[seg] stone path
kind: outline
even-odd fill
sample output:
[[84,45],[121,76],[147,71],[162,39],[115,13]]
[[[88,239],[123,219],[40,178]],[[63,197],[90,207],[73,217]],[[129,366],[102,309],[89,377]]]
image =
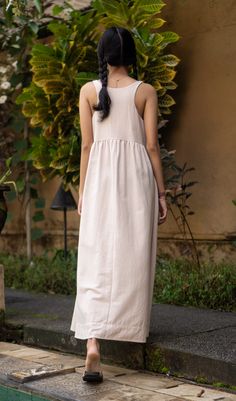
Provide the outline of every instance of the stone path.
[[[121,367],[101,363],[104,376],[103,383],[94,384],[83,382],[82,375],[84,368],[85,359],[72,355],[54,351],[49,351],[38,348],[3,342],[0,342],[0,399],[4,401],[7,399],[1,396],[1,390],[7,387],[13,389],[17,389],[25,392],[25,398],[20,395],[17,399],[21,400],[26,399],[32,400],[40,399],[35,397],[40,396],[46,399],[62,401],[199,401],[199,399],[210,401],[236,401],[236,394],[212,388],[213,387],[202,385],[197,385],[192,382],[159,374],[153,374],[147,371],[128,369]],[[71,368],[71,372],[65,374],[59,373],[52,377],[40,378],[21,384],[8,379],[8,374],[17,371],[35,368],[42,366],[59,366],[62,368]],[[26,398],[26,393],[30,394],[30,398]]]
[[[100,340],[103,363],[111,362],[124,367],[135,369],[145,369],[155,373],[169,372],[170,376],[177,375],[193,381],[204,380],[209,383],[219,382],[236,386],[236,313],[164,304],[154,304],[152,308],[150,334],[146,344],[122,341],[106,340]],[[9,325],[1,339],[7,341],[24,342],[25,345],[40,347],[73,353],[84,357],[85,351],[84,340],[74,339],[74,333],[69,330],[74,306],[75,296],[48,294],[38,294],[31,292],[6,288],[6,321]]]

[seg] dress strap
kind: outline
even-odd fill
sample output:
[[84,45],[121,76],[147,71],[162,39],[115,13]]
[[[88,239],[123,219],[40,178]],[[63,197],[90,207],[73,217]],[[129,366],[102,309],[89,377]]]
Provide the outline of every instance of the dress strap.
[[[131,86],[131,88],[130,92],[131,96],[132,106],[135,111],[135,113],[138,113],[135,102],[135,98],[136,92],[138,88],[143,81],[141,80],[139,81],[137,81],[135,85]],[[138,114],[138,115],[140,118],[142,117]]]
[[92,81],[95,87],[97,95],[97,103],[99,100],[99,93],[101,89],[101,84],[99,80],[97,79],[98,80],[94,80]]
[[134,87],[131,87],[133,95],[135,96],[136,91],[139,86],[139,85],[144,81],[141,80],[137,81],[135,85],[132,86]]

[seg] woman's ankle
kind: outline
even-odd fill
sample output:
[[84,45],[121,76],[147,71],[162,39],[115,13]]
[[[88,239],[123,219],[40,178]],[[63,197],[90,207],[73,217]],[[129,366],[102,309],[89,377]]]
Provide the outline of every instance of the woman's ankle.
[[98,341],[95,337],[91,337],[93,338],[88,338],[87,341],[87,347],[91,345],[96,345],[99,350],[100,345]]

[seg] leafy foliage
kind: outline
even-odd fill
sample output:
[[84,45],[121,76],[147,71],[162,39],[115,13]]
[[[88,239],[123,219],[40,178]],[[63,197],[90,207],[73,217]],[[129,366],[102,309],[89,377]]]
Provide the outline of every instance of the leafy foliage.
[[[37,187],[39,176],[31,161],[26,162],[25,157],[29,144],[26,134],[30,135],[34,135],[36,129],[32,127],[28,129],[27,118],[21,113],[21,108],[16,104],[15,99],[22,90],[22,87],[29,84],[31,79],[28,62],[29,56],[29,52],[39,35],[42,34],[45,24],[45,19],[41,18],[42,14],[47,8],[47,2],[42,6],[40,0],[36,0],[31,2],[23,1],[4,1],[0,0],[1,7],[0,12],[0,79],[1,83],[0,120],[0,174],[4,169],[7,157],[11,156],[11,167],[16,183],[18,198],[22,205],[28,204],[29,200],[26,200],[26,186],[29,186],[30,193],[34,193],[34,198],[38,197]],[[14,188],[6,194],[8,202],[16,199],[16,192]],[[32,238],[35,238],[35,229],[39,237],[39,229],[36,227],[32,229]],[[26,170],[29,170],[30,182],[26,182]],[[12,215],[8,212],[8,220],[11,220]],[[52,19],[48,17],[47,22]],[[32,220],[35,221],[35,215]]]
[[[162,0],[93,0],[90,8],[83,11],[75,10],[68,2],[61,6],[55,5],[50,16],[45,13],[51,2],[36,0],[31,3],[31,10],[25,4],[13,1],[10,13],[18,16],[5,39],[12,52],[17,51],[18,60],[22,60],[19,77],[23,78],[24,89],[17,99],[17,105],[23,105],[23,115],[31,122],[30,147],[22,158],[32,162],[34,167],[40,172],[44,181],[59,175],[66,186],[79,184],[80,149],[79,94],[81,86],[88,81],[98,78],[96,49],[101,32],[110,26],[117,25],[129,29],[132,33],[136,44],[139,78],[153,85],[156,89],[159,101],[159,137],[162,137],[160,129],[169,121],[165,119],[170,113],[175,101],[171,94],[178,87],[174,80],[179,58],[167,50],[168,46],[177,42],[180,37],[176,32],[163,31],[162,27],[166,21],[159,16],[165,4]],[[161,152],[165,183],[168,190],[168,197],[171,210],[173,204],[178,208],[179,216],[173,214],[181,233],[186,237],[186,225],[192,238],[192,234],[186,218],[192,214],[185,202],[191,193],[185,189],[197,182],[182,180],[187,170],[177,165],[175,158],[175,151],[168,151],[162,143]],[[40,215],[36,214],[34,220],[40,221]],[[196,258],[199,258],[195,247]],[[19,29],[22,34],[18,35]]]
[[8,287],[19,289],[19,288],[37,292],[52,293],[71,294],[75,294],[76,272],[76,252],[69,252],[67,259],[65,260],[62,252],[58,251],[49,257],[47,253],[39,257],[33,256],[31,263],[22,255],[19,257],[7,254],[0,254],[0,262],[5,264],[5,285]]
[[107,28],[116,24],[129,30],[132,32],[136,45],[140,79],[153,85],[157,91],[159,102],[159,109],[160,117],[171,112],[170,107],[175,104],[173,97],[167,92],[176,88],[177,86],[173,80],[176,74],[175,68],[178,64],[180,60],[178,57],[172,54],[163,54],[167,46],[179,40],[179,35],[171,31],[157,32],[157,30],[163,26],[166,21],[158,16],[165,4],[162,0],[151,1],[141,0],[136,0],[132,1],[126,0],[122,1],[116,0],[111,2],[107,0],[95,0],[91,3],[101,18],[101,23]]
[[95,78],[97,74],[90,72],[96,70],[95,47],[94,40],[99,34],[96,30],[98,23],[98,18],[92,17],[93,11],[84,14],[79,11],[71,11],[69,21],[65,22],[52,22],[47,26],[54,36],[51,44],[36,44],[32,50],[30,62],[33,75],[33,80],[30,86],[24,90],[17,100],[18,104],[23,103],[23,112],[25,116],[30,118],[31,125],[40,127],[41,133],[32,138],[32,149],[28,157],[34,161],[34,166],[39,169],[44,180],[51,178],[56,175],[63,176],[65,186],[70,183],[77,184],[79,180],[79,157],[80,151],[78,109],[79,92],[82,85],[89,80]]
[[[159,99],[159,117],[161,122],[163,115],[172,113],[170,107],[176,103],[168,92],[177,87],[173,80],[176,73],[175,68],[179,60],[174,54],[164,54],[167,45],[176,42],[180,37],[174,32],[156,32],[166,21],[157,17],[165,3],[159,0],[150,2],[142,0],[129,1],[125,0],[112,2],[103,0],[94,0],[89,10],[81,11],[70,9],[67,20],[50,22],[48,28],[52,34],[52,38],[48,44],[37,44],[32,48],[30,63],[33,76],[32,82],[17,99],[18,104],[23,103],[23,114],[30,119],[30,124],[41,128],[41,133],[32,139],[32,147],[29,156],[33,161],[35,167],[40,170],[44,180],[51,178],[56,175],[61,176],[66,186],[70,183],[79,184],[80,142],[78,102],[80,88],[86,82],[97,78],[97,60],[96,47],[102,30],[115,24],[124,27],[132,32],[136,45],[139,70],[139,78],[150,83],[156,88]],[[63,8],[55,9],[58,15],[62,12]]]
[[154,303],[169,303],[177,305],[189,306],[230,311],[236,311],[235,296],[236,268],[236,264],[224,262],[218,263],[211,263],[207,262],[201,263],[201,267],[186,259],[169,259],[165,257],[159,257],[156,272],[156,278],[154,286]]

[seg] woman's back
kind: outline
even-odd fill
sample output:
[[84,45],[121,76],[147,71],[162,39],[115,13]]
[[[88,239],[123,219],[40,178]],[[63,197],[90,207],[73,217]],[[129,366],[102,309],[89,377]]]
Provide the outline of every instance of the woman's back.
[[[92,118],[93,124],[93,129],[94,141],[109,139],[116,139],[132,141],[145,145],[146,141],[144,125],[144,122],[137,109],[135,103],[135,94],[138,87],[143,81],[136,81],[127,86],[118,88],[107,87],[108,92],[111,100],[111,105],[109,115],[100,123],[99,111],[95,111]],[[97,103],[98,101],[98,95],[102,85],[101,80],[93,80],[97,94]]]

